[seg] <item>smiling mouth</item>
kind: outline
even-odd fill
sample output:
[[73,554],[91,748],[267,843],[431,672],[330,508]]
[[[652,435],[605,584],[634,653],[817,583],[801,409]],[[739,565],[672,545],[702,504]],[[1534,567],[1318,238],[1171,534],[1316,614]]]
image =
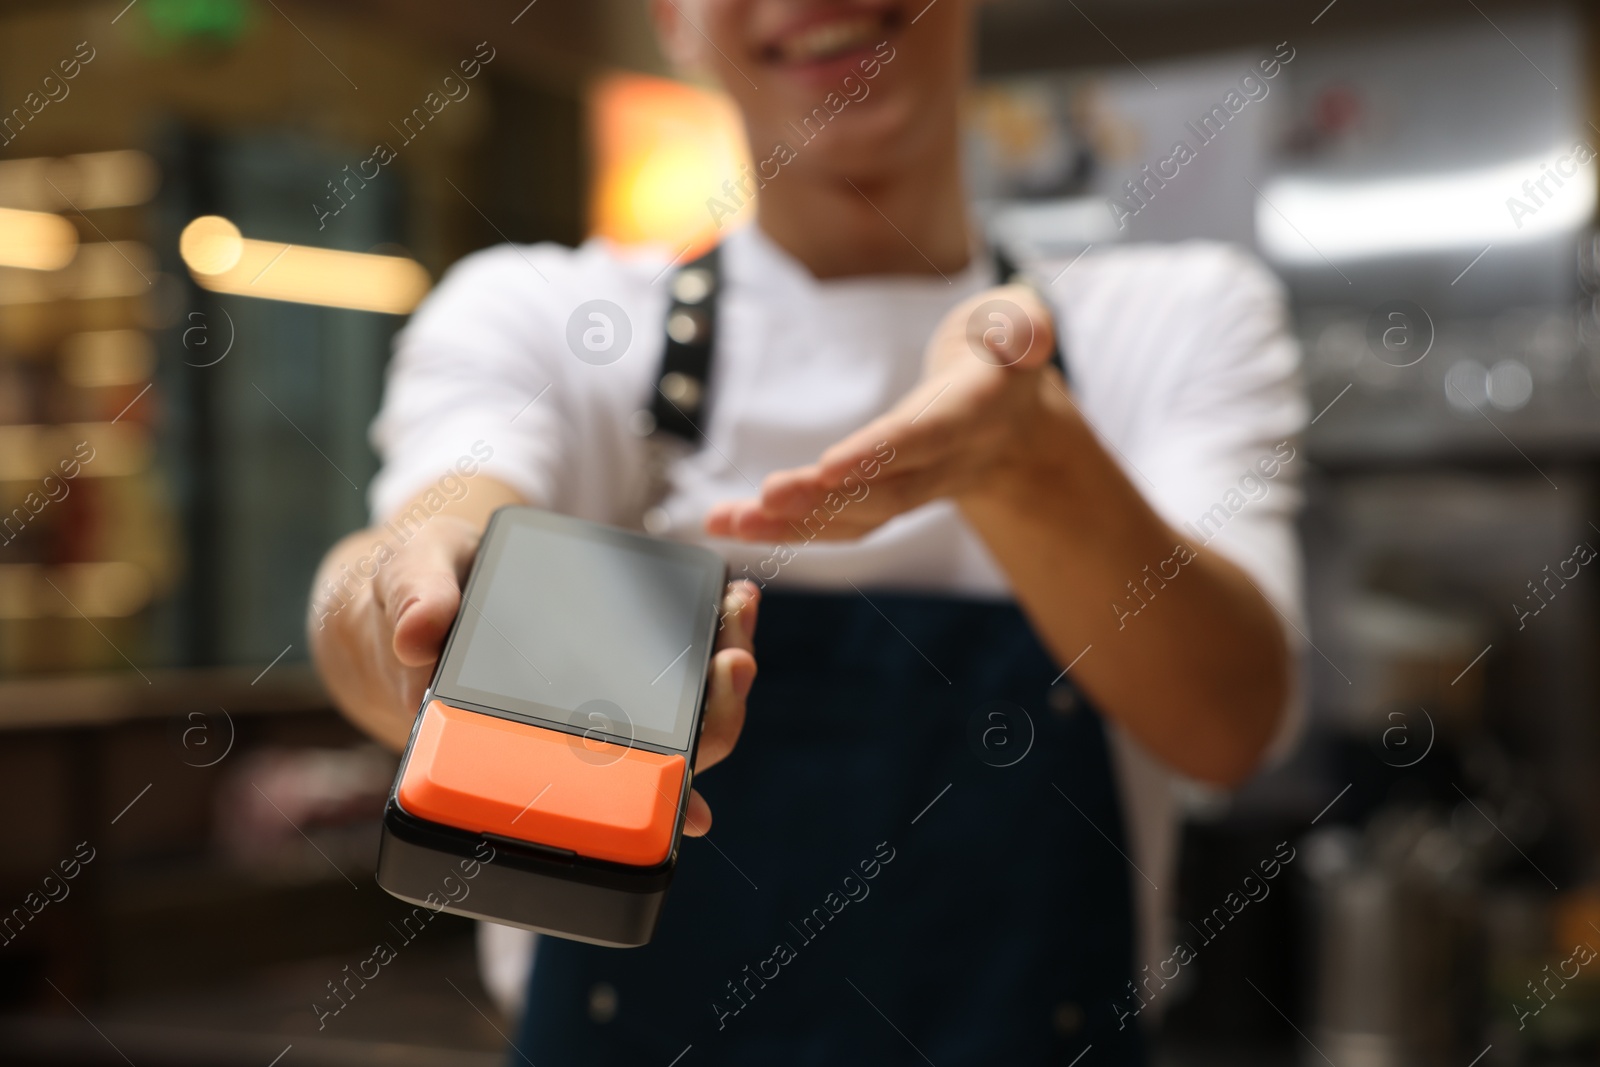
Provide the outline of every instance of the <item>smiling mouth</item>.
[[875,45],[884,39],[885,34],[898,28],[901,20],[899,11],[893,7],[882,11],[855,14],[815,24],[792,32],[763,48],[763,59],[771,63],[806,64],[827,62]]

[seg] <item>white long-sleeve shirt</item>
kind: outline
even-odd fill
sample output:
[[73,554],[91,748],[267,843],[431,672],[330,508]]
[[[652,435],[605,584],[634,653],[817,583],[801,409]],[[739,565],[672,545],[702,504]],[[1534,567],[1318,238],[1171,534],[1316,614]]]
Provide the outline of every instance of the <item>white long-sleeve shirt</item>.
[[[667,255],[626,255],[605,242],[591,241],[575,251],[552,245],[495,247],[467,257],[451,269],[399,336],[373,441],[385,463],[370,492],[374,518],[385,519],[440,480],[463,457],[483,457],[477,469],[520,490],[530,502],[597,521],[625,522],[637,506],[642,445],[629,420],[652,396],[664,344],[670,272]],[[1306,416],[1281,285],[1252,258],[1226,245],[1195,242],[1093,250],[1075,263],[1033,264],[1029,273],[1053,303],[1077,404],[1155,510],[1192,542],[1203,541],[1242,567],[1283,616],[1291,639],[1301,625],[1299,562],[1293,525],[1302,459],[1296,438]],[[867,276],[818,281],[755,226],[729,234],[724,249],[705,446],[669,471],[665,535],[714,546],[738,573],[771,557],[774,546],[713,541],[700,524],[713,501],[753,496],[766,473],[812,462],[825,448],[888,409],[918,382],[925,346],[942,316],[957,302],[997,282],[986,253],[953,276]],[[856,543],[806,543],[777,573],[775,587],[909,589],[1008,597],[1007,578],[950,502],[935,502],[905,513]],[[1112,724],[1109,730],[1126,820],[1144,960],[1161,958],[1172,894],[1177,816],[1172,775]],[[1281,754],[1299,731],[1296,700],[1274,747]],[[596,299],[623,311],[610,325],[588,316]]]

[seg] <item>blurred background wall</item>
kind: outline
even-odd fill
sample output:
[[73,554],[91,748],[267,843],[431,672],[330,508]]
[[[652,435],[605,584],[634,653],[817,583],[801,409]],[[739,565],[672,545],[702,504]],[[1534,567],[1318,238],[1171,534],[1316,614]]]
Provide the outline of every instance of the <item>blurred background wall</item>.
[[[707,202],[745,157],[730,108],[714,91],[667,78],[639,0],[439,5],[417,0],[123,0],[0,5],[0,792],[13,812],[0,851],[0,1058],[9,1063],[267,1064],[292,1046],[293,1063],[498,1063],[510,1024],[476,975],[470,925],[442,915],[323,1026],[312,1009],[405,911],[371,883],[377,816],[394,764],[337,719],[305,663],[304,610],[315,562],[336,537],[362,524],[375,459],[366,441],[393,333],[433,280],[465,252],[501,241],[576,243],[594,234],[681,250],[716,238]],[[1255,249],[1289,283],[1315,420],[1294,454],[1306,481],[1309,737],[1295,757],[1231,797],[1189,796],[1174,937],[1204,948],[1151,998],[1161,1063],[1513,1064],[1600,1063],[1600,968],[1582,959],[1600,940],[1596,554],[1600,394],[1593,13],[1583,5],[1196,0],[998,0],[981,11],[981,78],[969,105],[969,168],[981,217],[1025,258],[1140,240],[1224,239]],[[1216,925],[1215,910],[1282,841],[1295,853],[1270,895]]]

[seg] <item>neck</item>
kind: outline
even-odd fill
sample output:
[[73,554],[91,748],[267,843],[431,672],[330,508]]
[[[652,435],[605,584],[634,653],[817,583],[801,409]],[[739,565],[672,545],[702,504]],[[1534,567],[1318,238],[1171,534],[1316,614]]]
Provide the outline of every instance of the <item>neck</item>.
[[893,172],[853,178],[807,170],[784,173],[764,187],[758,200],[757,217],[763,232],[820,279],[873,274],[952,275],[965,267],[972,253],[966,203],[960,168],[958,139],[953,128],[931,157]]

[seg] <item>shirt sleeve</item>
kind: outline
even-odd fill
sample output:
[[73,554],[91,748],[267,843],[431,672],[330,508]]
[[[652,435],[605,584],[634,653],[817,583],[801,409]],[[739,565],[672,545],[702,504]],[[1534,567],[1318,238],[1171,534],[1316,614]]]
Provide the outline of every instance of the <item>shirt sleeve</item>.
[[510,485],[532,503],[548,504],[556,498],[562,456],[572,438],[561,409],[545,393],[559,388],[560,361],[552,347],[561,344],[561,332],[539,287],[550,285],[541,276],[555,276],[567,251],[554,246],[504,246],[475,253],[452,267],[398,335],[387,372],[383,403],[369,435],[383,464],[368,493],[372,519],[380,522],[447,477],[461,460],[476,461],[477,472]]
[[[1278,280],[1254,258],[1231,247],[1205,246],[1190,251],[1191,298],[1177,305],[1187,322],[1171,322],[1179,365],[1158,417],[1131,450],[1131,461],[1149,483],[1147,495],[1158,512],[1191,544],[1217,551],[1239,567],[1278,613],[1297,666],[1305,652],[1299,543],[1295,523],[1302,500],[1300,481],[1306,463],[1300,438],[1308,414],[1301,384],[1299,347],[1290,330],[1285,294]],[[1303,721],[1303,701],[1296,690],[1268,758],[1283,757],[1297,740]]]

